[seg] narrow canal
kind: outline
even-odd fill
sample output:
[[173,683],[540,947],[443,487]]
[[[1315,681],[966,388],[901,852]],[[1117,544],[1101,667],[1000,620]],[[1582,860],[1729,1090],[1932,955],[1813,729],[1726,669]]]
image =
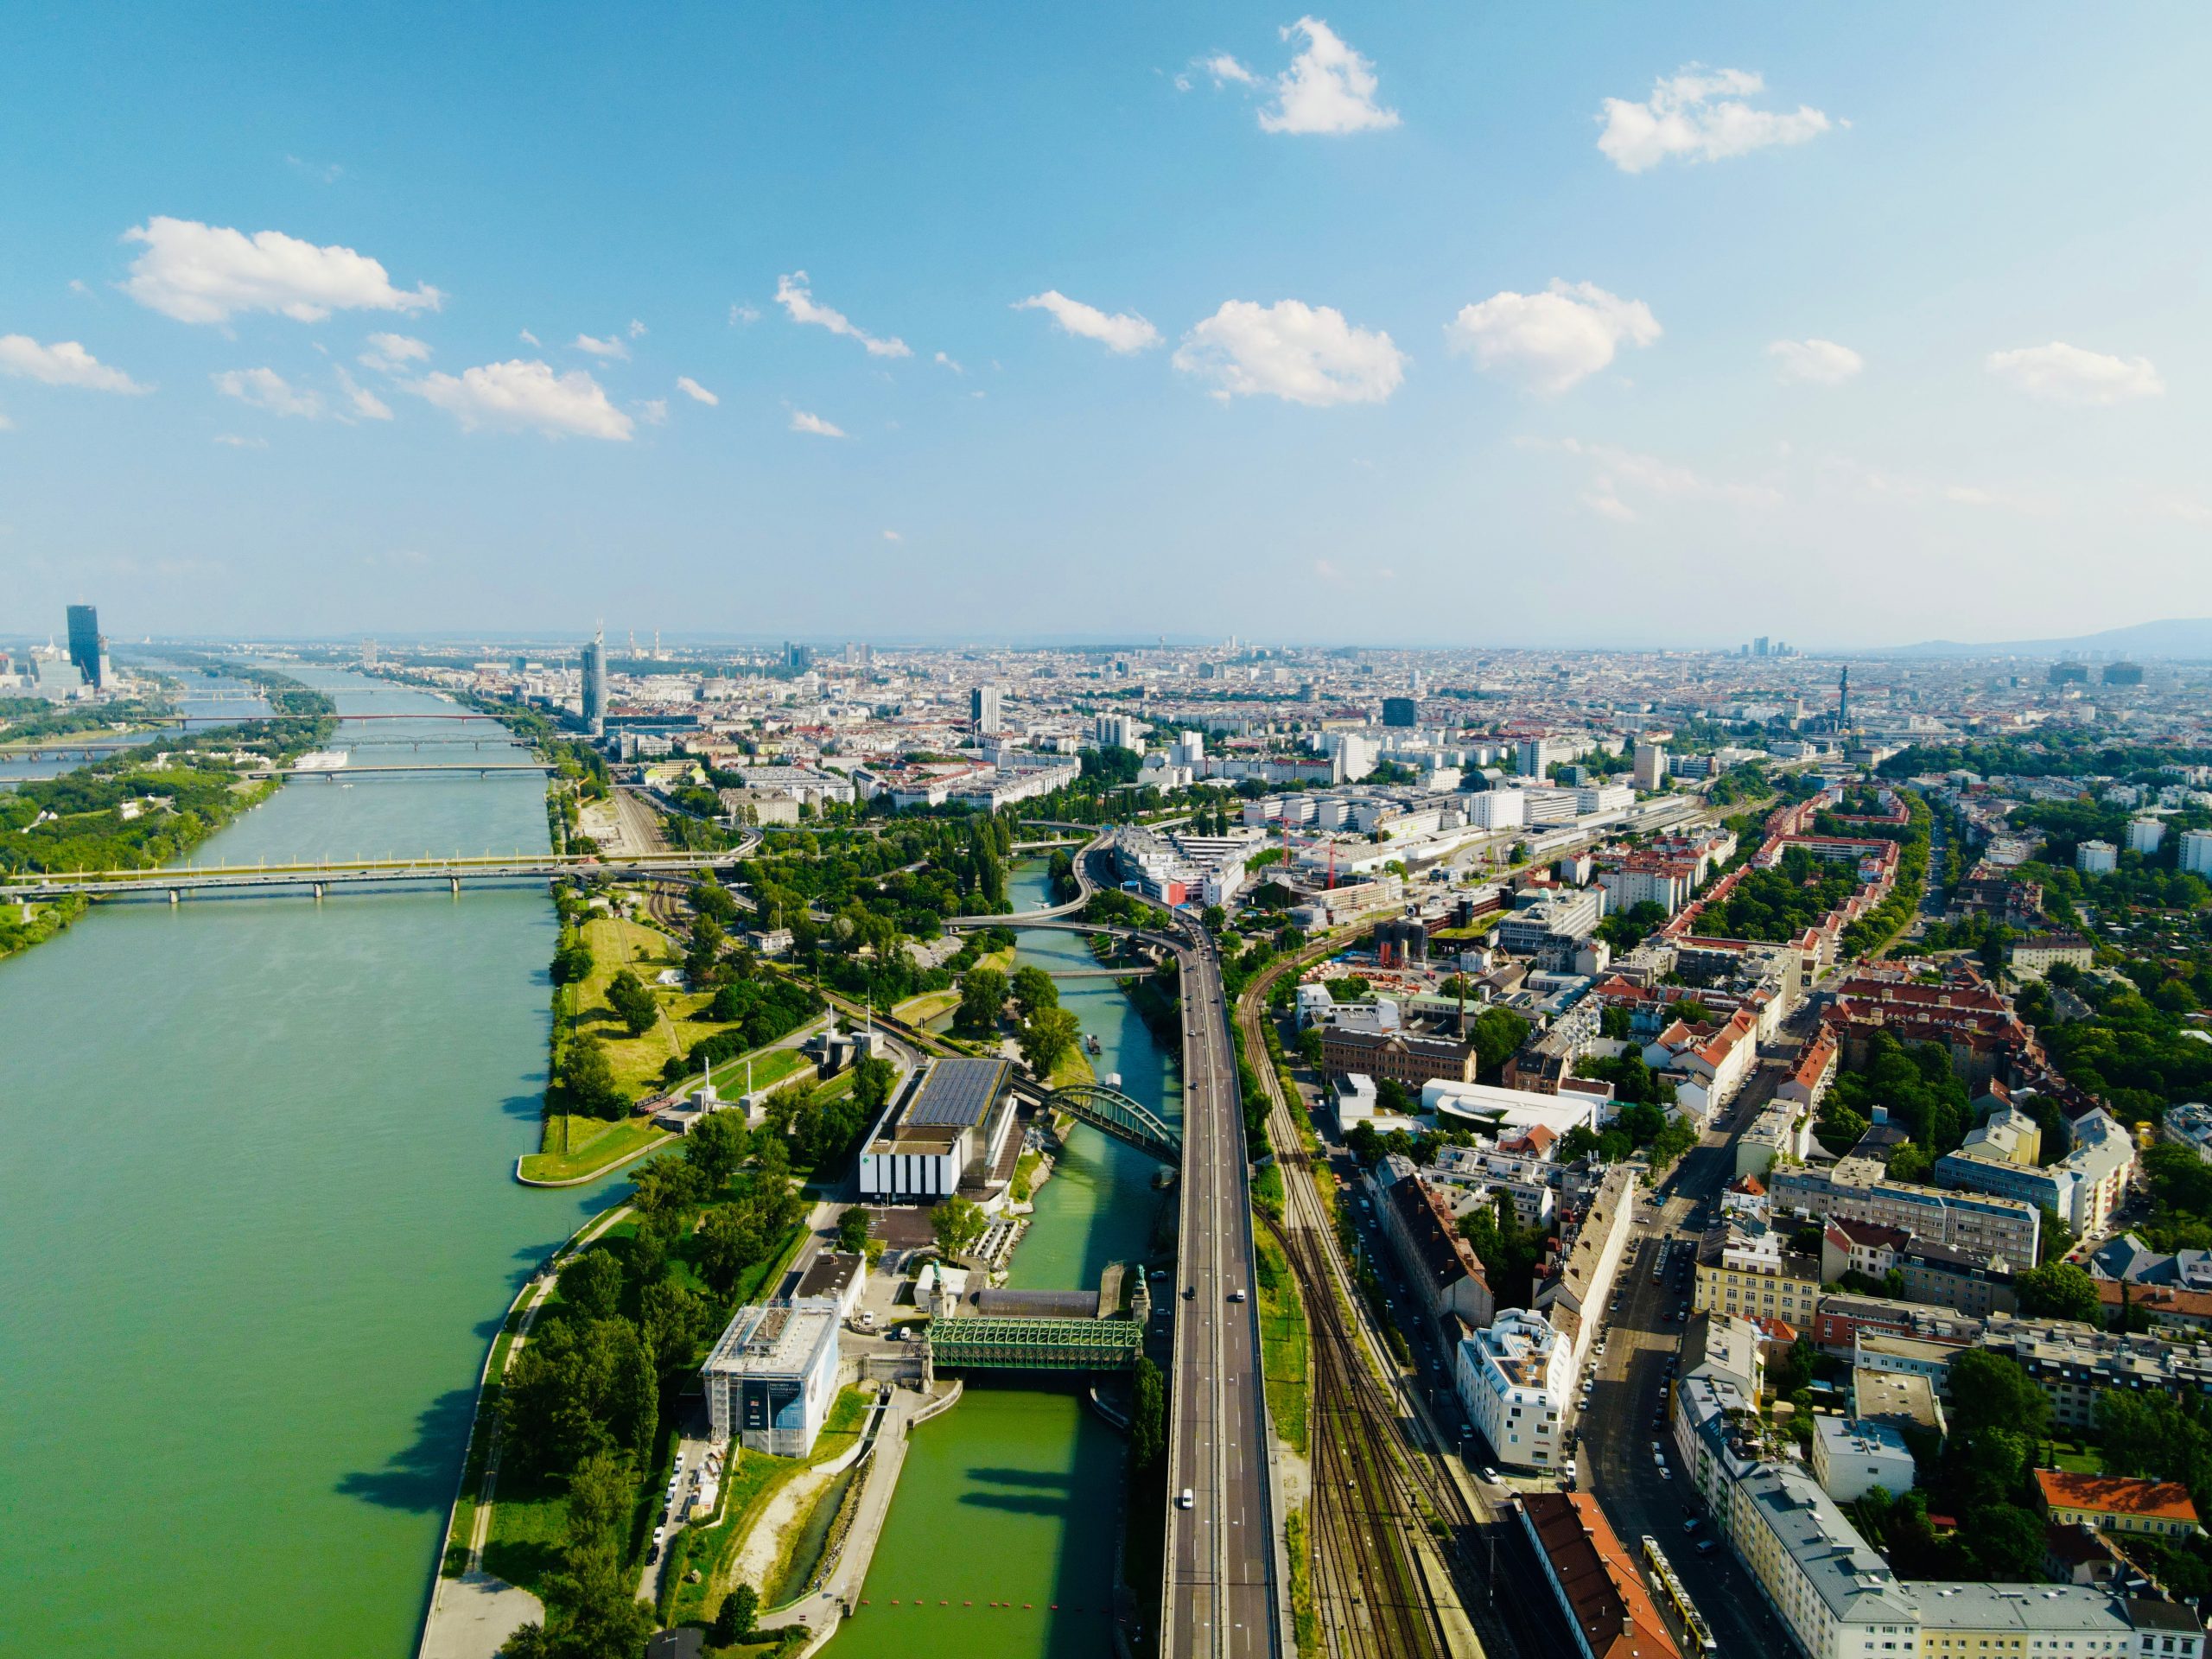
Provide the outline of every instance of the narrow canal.
[[[534,1146],[545,1046],[552,913],[541,889],[392,894],[113,905],[0,969],[0,1655],[231,1659],[245,1653],[397,1659],[411,1652],[489,1335],[527,1268],[604,1200],[592,1191],[550,1195],[512,1184],[512,1159]],[[296,781],[200,849],[197,862],[544,847],[542,785],[519,776]],[[353,713],[450,712],[451,705],[346,673],[293,670]],[[386,721],[340,733],[423,741],[424,760],[459,727]]]
[[[1108,1619],[1120,1532],[1125,1442],[1074,1392],[971,1381],[958,1407],[916,1430],[892,1510],[871,1565],[863,1607],[826,1649],[836,1659],[1103,1659],[1112,1652]],[[1151,1185],[1158,1164],[1135,1150],[1078,1125],[1052,1179],[1038,1192],[1036,1216],[1012,1263],[1011,1283],[1027,1288],[1094,1288],[1106,1263],[1146,1255],[1162,1197]],[[1126,996],[1109,981],[1064,981],[1060,999],[1102,1046],[1091,1061],[1101,1078],[1118,1071],[1125,1091],[1175,1121],[1182,1109],[1177,1057],[1158,1046]],[[1096,965],[1079,936],[1027,929],[1019,933],[1020,960],[1049,969]],[[1008,884],[1014,909],[1050,903],[1043,861],[1017,865]]]

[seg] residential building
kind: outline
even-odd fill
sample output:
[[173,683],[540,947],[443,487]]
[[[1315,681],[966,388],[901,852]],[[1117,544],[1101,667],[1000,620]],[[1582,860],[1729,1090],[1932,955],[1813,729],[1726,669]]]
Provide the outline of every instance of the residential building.
[[1776,1168],[1766,1180],[1776,1210],[1872,1221],[1900,1229],[1915,1238],[1948,1244],[2026,1264],[2037,1261],[2041,1211],[2020,1198],[1895,1181],[1882,1178],[1880,1166],[1869,1160],[1846,1159],[1830,1169]]
[[1496,1306],[1483,1265],[1458,1229],[1449,1204],[1415,1174],[1390,1183],[1378,1199],[1378,1213],[1408,1281],[1435,1328],[1446,1330],[1447,1319],[1456,1318],[1474,1329],[1491,1324]]
[[808,1455],[837,1389],[840,1303],[830,1296],[748,1305],[738,1310],[702,1367],[713,1440],[719,1445],[737,1439],[746,1449],[785,1459]]
[[2149,857],[2156,854],[2163,841],[2166,828],[2163,820],[2152,817],[2139,817],[2131,820],[2126,828],[2125,843],[2127,850]]
[[1667,751],[1665,743],[1656,741],[1640,741],[1635,747],[1633,779],[1636,790],[1649,792],[1658,791],[1667,774]]
[[1711,1229],[1701,1243],[1695,1274],[1693,1311],[1700,1313],[1716,1311],[1748,1317],[1775,1316],[1801,1328],[1810,1327],[1815,1316],[1821,1283],[1819,1259],[1784,1249],[1781,1236],[1770,1228],[1745,1226],[1731,1223]]
[[1843,1513],[1809,1473],[1790,1464],[1763,1463],[1736,1486],[1736,1523],[1730,1530],[1739,1556],[1809,1659],[1861,1659],[1868,1654],[1914,1652],[1917,1611],[1911,1593],[1858,1534]]
[[1938,1160],[1934,1173],[1947,1185],[1996,1194],[2056,1211],[2077,1235],[2100,1231],[2124,1197],[2135,1162],[2135,1144],[2128,1131],[2101,1109],[2089,1112],[2071,1124],[2072,1148],[2057,1162],[2040,1167],[2023,1158],[2033,1158],[2034,1121],[2008,1109],[1973,1131],[1966,1143]]
[[1504,1311],[1486,1328],[1478,1331],[1458,1344],[1455,1386],[1468,1417],[1501,1464],[1543,1471],[1556,1469],[1561,1462],[1561,1437],[1575,1374],[1569,1341],[1540,1313],[1516,1308]]
[[2107,1389],[2212,1393],[2212,1345],[2174,1342],[2154,1336],[2105,1332],[2084,1324],[2060,1319],[1999,1317],[1986,1321],[1980,1345],[2013,1359],[2040,1385],[2051,1402],[2053,1423],[2063,1432],[2093,1427],[2095,1395]]
[[2195,1101],[2169,1107],[2160,1121],[2160,1139],[2192,1148],[2202,1160],[2212,1163],[2212,1106]]
[[2118,849],[2111,843],[2100,839],[2092,838],[2078,842],[2075,851],[2075,867],[2081,873],[2094,875],[2110,874],[2117,870]]
[[1830,1216],[1824,1224],[1821,1258],[1821,1274],[1824,1283],[1840,1280],[1846,1273],[1856,1273],[1878,1281],[1891,1270],[1910,1240],[1901,1230],[1874,1224]]
[[1612,1530],[1594,1497],[1580,1492],[1530,1491],[1516,1500],[1521,1523],[1584,1659],[1680,1659],[1680,1652],[1645,1586],[1637,1565]]
[[1853,1368],[1848,1403],[1852,1417],[1859,1421],[1885,1424],[1908,1434],[1921,1430],[1940,1438],[1948,1431],[1939,1394],[1930,1378],[1921,1374]]
[[1145,724],[1141,721],[1130,715],[1109,714],[1097,715],[1093,723],[1093,744],[1099,749],[1119,748],[1141,752],[1144,747]]
[[2033,933],[2012,939],[2006,948],[2007,968],[2018,979],[2041,978],[2054,964],[2063,963],[2084,970],[2094,965],[2095,951],[2094,942],[2078,933],[2055,931]]
[[2212,878],[2212,828],[2184,830],[2179,838],[2177,863],[2182,871]]
[[2168,1539],[2185,1538],[2202,1530],[2188,1487],[2177,1482],[2085,1474],[2040,1468],[2034,1471],[2038,1494],[2052,1522],[2061,1524],[2089,1524],[2102,1531]]
[[1815,1420],[1812,1464],[1815,1478],[1827,1494],[1840,1504],[1854,1502],[1874,1486],[1881,1485],[1895,1497],[1917,1484],[1914,1458],[1901,1433],[1891,1425],[1823,1415]]
[[1816,1109],[1832,1083],[1837,1069],[1839,1045],[1833,1031],[1824,1024],[1806,1048],[1789,1077],[1776,1087],[1775,1095],[1777,1100],[1794,1103],[1808,1109]]
[[1901,1274],[1907,1300],[1941,1306],[1975,1318],[2016,1312],[2017,1299],[2011,1267],[2003,1258],[1927,1241],[1913,1240],[1898,1255],[1895,1265]]
[[978,735],[995,735],[1004,730],[1001,689],[994,684],[985,683],[972,688],[970,693],[970,724],[972,731]]
[[1398,1030],[1364,1031],[1332,1021],[1323,1027],[1323,1067],[1329,1072],[1357,1072],[1418,1088],[1435,1079],[1472,1084],[1478,1059],[1472,1046],[1451,1038],[1421,1035]]

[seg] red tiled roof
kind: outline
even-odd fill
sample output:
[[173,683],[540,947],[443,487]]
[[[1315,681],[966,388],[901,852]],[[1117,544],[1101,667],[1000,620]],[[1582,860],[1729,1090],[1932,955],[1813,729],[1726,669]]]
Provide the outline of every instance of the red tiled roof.
[[1594,1497],[1586,1493],[1532,1492],[1520,1499],[1589,1651],[1602,1659],[1680,1659],[1680,1650],[1671,1638],[1633,1560],[1605,1519]]
[[2046,1507],[2081,1510],[2102,1514],[2134,1516],[2196,1523],[2198,1516],[2187,1488],[2181,1484],[2120,1477],[2095,1476],[2039,1468],[2034,1473]]

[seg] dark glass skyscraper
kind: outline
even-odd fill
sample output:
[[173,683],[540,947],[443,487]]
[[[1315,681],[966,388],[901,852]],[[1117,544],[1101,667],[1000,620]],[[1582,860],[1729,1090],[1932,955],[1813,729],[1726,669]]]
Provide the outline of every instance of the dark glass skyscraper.
[[102,683],[101,661],[102,656],[101,641],[95,606],[73,604],[67,608],[69,660],[80,671],[87,684],[98,689]]
[[582,714],[589,733],[595,737],[603,734],[607,698],[605,648],[602,631],[584,646],[582,661]]

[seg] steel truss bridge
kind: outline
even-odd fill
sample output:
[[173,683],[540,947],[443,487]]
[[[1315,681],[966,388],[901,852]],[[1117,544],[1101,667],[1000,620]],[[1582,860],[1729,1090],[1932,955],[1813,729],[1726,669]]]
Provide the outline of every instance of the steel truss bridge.
[[982,1315],[939,1318],[930,1322],[926,1335],[931,1363],[934,1367],[1084,1372],[1133,1370],[1142,1346],[1143,1327],[1134,1318],[1046,1319]]
[[0,902],[49,900],[74,893],[101,900],[140,894],[178,900],[187,893],[253,892],[309,888],[320,898],[327,887],[445,882],[457,893],[463,881],[513,880],[544,881],[579,876],[688,879],[739,862],[747,849],[714,853],[661,853],[625,858],[595,855],[480,855],[241,866],[92,872],[35,876],[0,882]]
[[1179,1164],[1182,1154],[1181,1133],[1139,1103],[1118,1090],[1101,1084],[1077,1084],[1052,1091],[1044,1096],[1043,1103],[1047,1109],[1062,1111],[1172,1166]]

